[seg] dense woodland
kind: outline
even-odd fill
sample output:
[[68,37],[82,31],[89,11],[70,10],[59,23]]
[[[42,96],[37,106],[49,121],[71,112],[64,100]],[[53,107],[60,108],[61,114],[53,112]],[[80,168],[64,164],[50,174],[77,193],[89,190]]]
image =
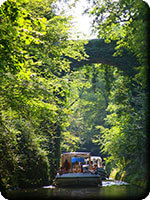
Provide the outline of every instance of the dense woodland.
[[101,155],[106,165],[107,172],[111,173],[114,168],[118,172],[116,178],[121,178],[128,182],[134,183],[143,182],[146,186],[147,178],[147,140],[148,94],[147,76],[148,64],[147,65],[148,54],[147,50],[148,5],[140,0],[121,0],[117,1],[105,0],[92,0],[93,6],[84,12],[93,16],[93,30],[98,31],[98,38],[103,39],[107,43],[115,42],[115,52],[113,56],[121,59],[123,50],[126,50],[136,57],[138,64],[132,67],[128,66],[121,69],[116,66],[99,63],[96,64],[92,63],[80,66],[72,65],[72,60],[81,61],[89,58],[85,48],[88,41],[71,39],[71,17],[67,17],[63,14],[57,14],[55,0],[7,0],[0,8],[0,159],[0,186],[2,191],[5,192],[10,188],[29,188],[38,187],[51,184],[58,168],[60,161],[60,153],[68,151],[89,151],[94,155]]

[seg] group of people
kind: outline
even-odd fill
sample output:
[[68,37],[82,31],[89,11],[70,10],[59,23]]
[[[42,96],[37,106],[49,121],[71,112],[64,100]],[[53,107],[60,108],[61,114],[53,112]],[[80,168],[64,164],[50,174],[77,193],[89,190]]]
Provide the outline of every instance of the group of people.
[[83,167],[83,163],[78,163],[80,162],[76,161],[72,168],[72,172],[71,170],[71,166],[67,159],[66,159],[62,166],[59,168],[59,173],[60,175],[66,173],[71,172],[76,173],[89,172],[95,174],[97,173],[98,169],[97,163],[96,162],[91,170],[86,169],[88,170],[84,170]]

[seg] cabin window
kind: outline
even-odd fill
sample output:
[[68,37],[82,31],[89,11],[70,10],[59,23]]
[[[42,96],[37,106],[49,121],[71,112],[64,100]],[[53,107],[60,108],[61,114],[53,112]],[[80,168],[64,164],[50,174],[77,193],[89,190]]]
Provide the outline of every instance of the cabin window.
[[72,157],[72,164],[74,164],[77,160],[80,164],[82,162],[83,165],[85,162],[84,157]]

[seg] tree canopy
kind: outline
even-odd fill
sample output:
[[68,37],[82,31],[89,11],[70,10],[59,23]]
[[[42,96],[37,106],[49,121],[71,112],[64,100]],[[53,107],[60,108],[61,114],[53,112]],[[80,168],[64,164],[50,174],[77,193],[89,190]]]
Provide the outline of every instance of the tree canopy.
[[[109,91],[107,113],[105,120],[105,125],[97,126],[100,130],[99,141],[102,145],[102,151],[107,152],[109,156],[108,162],[117,167],[118,167],[121,172],[126,171],[126,180],[133,180],[133,182],[142,179],[146,180],[147,172],[147,151],[146,147],[147,141],[147,130],[148,108],[147,99],[149,94],[147,89],[148,87],[147,83],[148,63],[148,31],[149,23],[148,19],[149,15],[149,8],[147,4],[139,0],[132,1],[128,0],[121,0],[117,1],[105,0],[101,1],[95,0],[93,2],[93,7],[89,11],[90,14],[94,16],[93,25],[98,32],[98,37],[103,38],[108,44],[115,40],[116,44],[115,48],[116,50],[115,55],[122,55],[124,49],[129,50],[138,59],[139,65],[134,64],[129,61],[129,69],[133,65],[132,69],[136,69],[136,74],[132,73],[132,77],[128,75],[116,70],[113,71],[113,79],[108,78],[111,87]],[[123,69],[128,71],[128,67],[126,65]],[[134,161],[134,165],[130,164]]]
[[[66,126],[68,109],[67,106],[67,99],[69,95],[69,87],[71,80],[66,76],[70,71],[70,61],[65,57],[69,57],[79,60],[83,58],[85,54],[83,50],[83,41],[73,41],[69,40],[69,31],[70,27],[68,18],[61,16],[57,16],[54,11],[53,5],[54,1],[24,1],[8,0],[1,6],[0,11],[1,28],[0,33],[0,58],[1,62],[0,75],[0,111],[0,122],[1,133],[0,137],[1,143],[0,148],[2,149],[1,154],[1,186],[5,188],[12,187],[30,187],[48,184],[52,181],[59,164],[59,159],[57,159],[60,155],[60,134],[62,129]],[[31,176],[33,170],[34,177]]]

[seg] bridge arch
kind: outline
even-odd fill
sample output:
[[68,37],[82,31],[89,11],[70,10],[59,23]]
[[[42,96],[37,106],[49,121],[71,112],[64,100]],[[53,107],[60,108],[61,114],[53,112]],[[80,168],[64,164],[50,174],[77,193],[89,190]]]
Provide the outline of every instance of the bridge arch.
[[89,57],[88,59],[80,61],[72,60],[72,62],[71,67],[75,69],[79,68],[84,65],[86,64],[90,64],[99,63],[105,64],[117,67],[118,69],[122,71],[129,76],[131,76],[135,75],[136,72],[134,68],[135,66],[139,66],[139,64],[136,57],[130,52],[124,49],[122,53],[122,55],[114,56],[113,55],[115,52],[116,42],[114,41],[110,43],[105,43],[103,39],[93,39],[88,41],[88,44],[85,45],[85,51]]

